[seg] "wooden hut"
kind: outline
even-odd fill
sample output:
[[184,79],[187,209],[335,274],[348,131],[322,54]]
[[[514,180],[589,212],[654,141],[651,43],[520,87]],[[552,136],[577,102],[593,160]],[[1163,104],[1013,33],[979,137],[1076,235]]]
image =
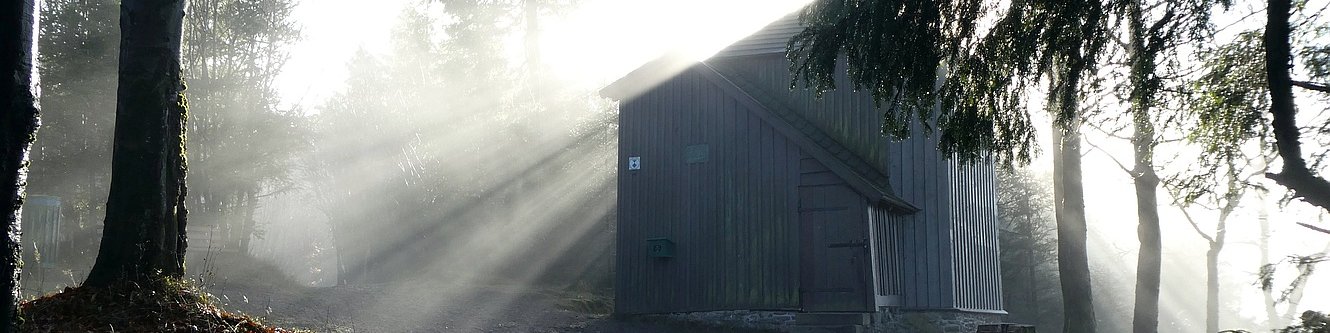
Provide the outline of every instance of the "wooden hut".
[[[732,310],[780,310],[813,314],[836,313],[853,326],[902,327],[906,321],[968,326],[997,320],[1004,314],[1001,297],[993,165],[989,163],[962,164],[938,153],[935,140],[917,129],[911,139],[895,140],[881,135],[881,113],[869,94],[840,88],[816,99],[812,90],[790,89],[791,75],[785,53],[787,40],[801,29],[793,16],[781,19],[703,61],[667,56],[647,64],[601,90],[601,94],[619,102],[619,140],[616,293],[615,311],[621,315]],[[800,322],[822,323],[809,314]],[[926,320],[902,319],[921,315]]]

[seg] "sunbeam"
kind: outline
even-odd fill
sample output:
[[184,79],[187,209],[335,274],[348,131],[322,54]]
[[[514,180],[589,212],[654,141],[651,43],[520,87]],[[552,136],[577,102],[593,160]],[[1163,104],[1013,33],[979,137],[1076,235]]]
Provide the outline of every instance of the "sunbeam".
[[[1285,166],[1272,124],[1272,80],[1264,66],[1267,6],[1277,0],[1211,8],[1210,2],[989,1],[693,0],[657,1],[587,0],[189,0],[180,26],[147,39],[121,35],[139,0],[43,0],[37,44],[42,127],[34,136],[22,232],[22,293],[47,321],[70,322],[49,305],[124,308],[78,301],[95,264],[113,255],[145,261],[184,241],[177,265],[148,274],[203,303],[250,314],[229,319],[320,332],[519,332],[980,331],[997,322],[1035,325],[1047,332],[1088,327],[1077,305],[1090,307],[1099,331],[1195,332],[1214,327],[1263,331],[1299,324],[1303,311],[1330,311],[1330,281],[1321,270],[1330,253],[1326,210],[1269,177]],[[1330,80],[1330,1],[1293,1],[1291,74],[1303,157],[1314,178],[1326,174],[1330,109],[1323,82]],[[145,68],[177,68],[185,89],[160,107],[179,111],[181,132],[148,133],[184,144],[163,144],[173,159],[144,174],[111,170],[116,154],[144,147],[122,116],[150,108],[125,108],[125,94],[147,86],[124,84]],[[180,197],[136,218],[132,230],[166,240],[137,242],[140,255],[105,254],[120,232],[115,202],[139,202],[110,194],[113,178],[120,184],[172,179],[187,185],[144,194]],[[178,67],[128,66],[144,57],[124,52],[159,39],[177,53]],[[1161,255],[1151,258],[1147,208],[1156,204]],[[181,228],[143,229],[166,214]],[[1134,67],[1142,51],[1156,52],[1149,67]],[[101,322],[82,330],[135,331]],[[1029,148],[1031,160],[1011,159],[1014,150]]]

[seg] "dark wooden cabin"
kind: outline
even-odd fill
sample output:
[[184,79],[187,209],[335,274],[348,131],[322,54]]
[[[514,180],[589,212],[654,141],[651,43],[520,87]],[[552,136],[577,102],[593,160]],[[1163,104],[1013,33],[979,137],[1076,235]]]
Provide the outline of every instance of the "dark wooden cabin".
[[616,309],[621,315],[726,310],[784,310],[806,312],[938,311],[1002,314],[993,165],[984,163],[965,165],[938,154],[935,139],[920,134],[904,141],[880,135],[881,114],[868,94],[840,88],[816,99],[811,91],[790,89],[791,77],[785,53],[786,41],[800,29],[795,18],[786,17],[701,62],[668,56],[653,61],[603,89],[601,94],[619,102],[619,136]]

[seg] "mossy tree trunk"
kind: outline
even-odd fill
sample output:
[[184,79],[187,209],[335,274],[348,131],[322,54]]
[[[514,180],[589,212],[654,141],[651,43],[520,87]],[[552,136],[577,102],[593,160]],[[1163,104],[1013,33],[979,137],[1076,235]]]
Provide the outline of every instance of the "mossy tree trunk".
[[4,1],[0,11],[0,84],[0,107],[4,108],[0,118],[0,164],[4,187],[0,192],[0,207],[5,215],[0,247],[3,258],[0,263],[0,276],[4,276],[3,287],[3,311],[0,315],[0,333],[18,331],[17,307],[20,297],[19,292],[21,211],[25,193],[29,152],[39,125],[39,118],[37,101],[36,36],[39,13],[37,0]]
[[84,285],[105,286],[121,281],[143,281],[161,276],[183,276],[186,241],[185,179],[187,168],[185,153],[186,104],[181,73],[180,51],[185,0],[124,0],[121,4],[121,40],[116,119],[112,160],[112,178],[100,251]]

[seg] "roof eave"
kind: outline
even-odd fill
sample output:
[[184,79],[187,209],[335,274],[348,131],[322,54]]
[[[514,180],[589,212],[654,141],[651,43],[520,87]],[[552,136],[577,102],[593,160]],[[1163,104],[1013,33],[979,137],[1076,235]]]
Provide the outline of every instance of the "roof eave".
[[784,136],[791,139],[806,152],[818,160],[836,175],[845,180],[850,187],[862,195],[875,201],[884,203],[892,207],[896,211],[907,213],[913,213],[921,210],[894,194],[888,189],[879,187],[833,156],[791,125],[778,117],[754,97],[705,62],[701,62],[700,66],[690,68],[714,83],[723,91],[749,108],[760,112],[755,112],[758,116]]
[[679,53],[667,53],[643,65],[601,89],[598,93],[604,97],[619,101],[631,99],[654,88],[661,83],[677,75],[690,67],[697,65],[699,62]]

